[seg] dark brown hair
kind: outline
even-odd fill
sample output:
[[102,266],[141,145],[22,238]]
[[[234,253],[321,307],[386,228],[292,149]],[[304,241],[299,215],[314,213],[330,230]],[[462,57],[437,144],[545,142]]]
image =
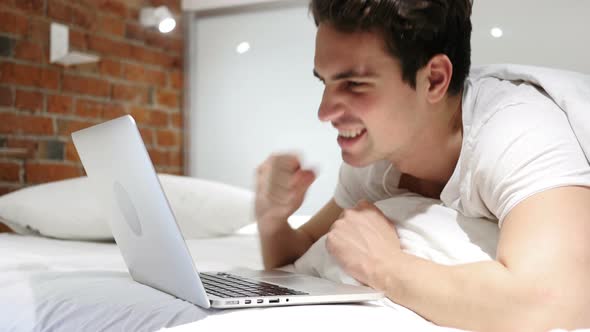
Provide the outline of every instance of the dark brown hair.
[[472,0],[311,0],[310,9],[316,25],[326,22],[343,32],[372,31],[382,34],[389,53],[401,62],[403,79],[415,88],[417,71],[426,65],[431,58],[438,54],[444,54],[448,56],[453,65],[453,73],[449,88],[449,92],[454,95],[461,91],[465,80],[469,72],[471,51],[470,41],[472,28],[470,19],[472,6]]

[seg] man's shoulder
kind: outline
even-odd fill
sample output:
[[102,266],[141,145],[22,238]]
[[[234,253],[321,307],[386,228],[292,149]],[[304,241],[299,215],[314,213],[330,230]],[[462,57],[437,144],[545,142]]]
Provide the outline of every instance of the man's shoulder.
[[513,122],[519,119],[541,116],[546,112],[560,111],[560,109],[544,91],[535,85],[526,82],[505,80],[493,77],[480,77],[468,80],[469,90],[464,94],[463,106],[465,114],[464,117],[466,123],[469,127],[466,134],[474,138],[479,135],[479,131],[489,123],[491,119],[502,119],[507,122]]

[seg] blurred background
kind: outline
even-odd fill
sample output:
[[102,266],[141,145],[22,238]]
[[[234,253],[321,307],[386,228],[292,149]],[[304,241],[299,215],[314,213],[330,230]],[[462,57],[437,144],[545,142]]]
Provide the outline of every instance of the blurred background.
[[[274,151],[295,151],[301,154],[306,164],[317,169],[319,175],[298,215],[311,215],[332,196],[341,160],[335,132],[330,125],[319,123],[316,114],[323,87],[312,75],[315,27],[307,11],[307,1],[237,0],[0,0],[0,195],[29,185],[84,175],[70,137],[70,132],[125,114],[135,116],[151,157],[159,172],[189,175],[253,189],[255,167]],[[590,2],[585,0],[538,1],[476,0],[473,9],[472,64],[515,63],[539,65],[590,73],[589,23],[584,16],[590,9]],[[69,66],[51,61],[51,23],[63,24],[69,28],[69,51],[98,58],[92,62]],[[141,18],[142,9],[166,7],[177,24],[171,32],[163,33],[155,26],[146,26]]]

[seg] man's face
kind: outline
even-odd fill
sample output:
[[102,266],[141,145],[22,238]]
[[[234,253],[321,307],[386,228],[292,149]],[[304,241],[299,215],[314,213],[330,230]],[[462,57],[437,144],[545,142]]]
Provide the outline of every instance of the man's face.
[[401,67],[398,61],[387,53],[384,42],[378,34],[367,32],[345,33],[338,31],[330,25],[323,23],[319,25],[316,37],[315,64],[314,74],[323,81],[325,87],[318,113],[320,121],[330,121],[339,132],[337,141],[342,151],[342,157],[345,162],[356,167],[364,167],[376,161],[386,159],[393,161],[402,156],[410,150],[413,137],[420,127],[420,103],[416,91],[408,84],[402,81]]

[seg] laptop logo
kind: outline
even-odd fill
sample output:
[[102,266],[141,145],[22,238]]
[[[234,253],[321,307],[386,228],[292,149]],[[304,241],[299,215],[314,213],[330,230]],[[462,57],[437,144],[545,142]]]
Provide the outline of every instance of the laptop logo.
[[142,235],[142,229],[137,212],[134,205],[131,200],[127,192],[119,182],[114,182],[113,188],[115,195],[116,202],[119,209],[129,227],[135,235],[140,236]]

